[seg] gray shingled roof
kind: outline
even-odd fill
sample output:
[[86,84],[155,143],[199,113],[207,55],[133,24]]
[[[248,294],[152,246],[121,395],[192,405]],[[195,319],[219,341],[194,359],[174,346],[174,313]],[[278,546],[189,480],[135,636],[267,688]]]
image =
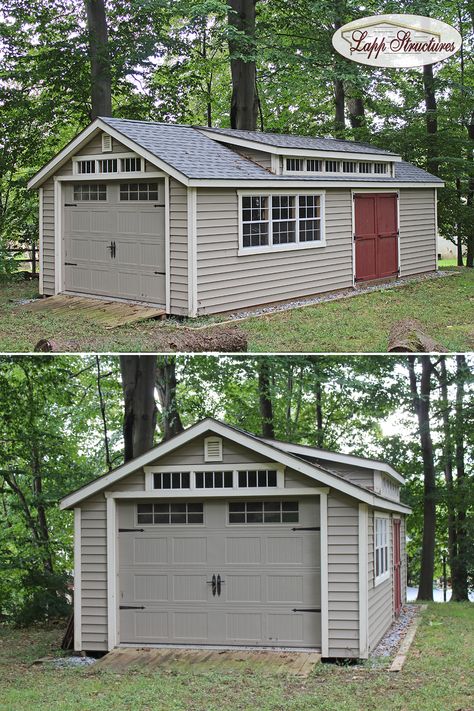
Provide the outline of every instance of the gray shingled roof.
[[270,146],[292,149],[301,149],[318,150],[357,153],[363,153],[387,155],[398,155],[368,144],[351,141],[346,141],[335,139],[320,138],[305,136],[299,136],[232,129],[212,128],[202,128],[204,130],[230,137],[238,138]]
[[[189,179],[250,180],[271,180],[277,182],[290,179],[288,175],[276,175],[237,153],[236,151],[205,135],[199,127],[101,117],[101,120]],[[236,135],[248,134],[259,138],[294,141],[290,146],[295,147],[315,148],[315,143],[327,150],[335,150],[334,143],[344,147],[336,150],[377,153],[390,155],[394,154],[362,144],[332,140],[270,134],[222,129],[210,129],[217,134]],[[379,175],[357,175],[357,182],[393,183],[402,181],[415,183],[432,182],[444,183],[440,179],[413,165],[405,162],[396,162],[395,167],[395,177]],[[294,175],[292,179],[310,183],[339,182],[351,180],[349,176],[342,175],[326,176],[314,176]]]

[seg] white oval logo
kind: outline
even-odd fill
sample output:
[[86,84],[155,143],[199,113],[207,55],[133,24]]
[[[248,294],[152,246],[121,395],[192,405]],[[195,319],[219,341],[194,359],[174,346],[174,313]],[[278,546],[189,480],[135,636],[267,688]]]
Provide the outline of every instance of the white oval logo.
[[416,67],[441,61],[452,55],[461,47],[462,39],[458,31],[449,25],[438,20],[422,16],[402,14],[388,14],[368,17],[356,20],[343,26],[334,33],[332,43],[337,52],[349,59],[362,64],[380,67]]

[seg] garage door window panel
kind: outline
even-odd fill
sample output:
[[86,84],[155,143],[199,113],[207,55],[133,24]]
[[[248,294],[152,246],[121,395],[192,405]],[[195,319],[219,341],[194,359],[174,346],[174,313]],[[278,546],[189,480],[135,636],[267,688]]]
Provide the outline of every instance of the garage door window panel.
[[146,183],[140,183],[125,183],[120,185],[120,201],[154,201],[158,200],[158,182]]
[[73,197],[75,201],[107,201],[107,186],[104,184],[75,184],[73,188]]
[[203,504],[192,502],[181,502],[177,503],[167,503],[137,504],[137,523],[141,525],[169,525],[204,524],[204,519]]
[[271,501],[267,502],[259,501],[244,501],[242,502],[233,502],[229,503],[229,524],[243,524],[262,523],[266,524],[299,523],[299,505],[297,501]]

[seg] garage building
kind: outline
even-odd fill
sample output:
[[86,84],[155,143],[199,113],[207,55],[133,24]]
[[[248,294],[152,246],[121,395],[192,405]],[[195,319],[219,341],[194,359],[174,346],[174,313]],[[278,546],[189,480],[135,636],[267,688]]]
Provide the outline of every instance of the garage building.
[[96,119],[31,179],[28,186],[39,190],[40,219],[40,292],[46,296],[62,293],[139,302],[163,308],[167,314],[191,317],[239,309],[351,287],[360,282],[436,271],[437,189],[444,184],[440,179],[402,160],[400,156],[374,146],[348,141],[106,118]]
[[383,462],[258,437],[209,418],[115,470],[90,482],[61,500],[61,508],[74,510],[74,634],[76,650],[105,651],[122,646],[241,646],[297,648],[319,650],[324,658],[366,658],[392,623],[406,598],[405,517],[411,510],[400,502],[401,475]]

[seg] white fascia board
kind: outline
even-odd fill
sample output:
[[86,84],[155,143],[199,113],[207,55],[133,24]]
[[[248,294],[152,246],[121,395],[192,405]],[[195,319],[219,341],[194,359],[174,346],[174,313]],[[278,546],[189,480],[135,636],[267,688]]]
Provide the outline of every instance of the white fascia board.
[[89,142],[93,136],[101,130],[98,125],[98,119],[96,119],[71,141],[38,172],[33,176],[27,184],[27,189],[33,189],[38,187],[64,164],[68,161],[71,156]]
[[281,498],[309,496],[315,496],[321,494],[326,494],[330,491],[328,487],[287,488],[283,487],[279,488],[255,487],[257,488],[233,489],[229,488],[215,489],[166,489],[122,491],[105,492],[105,499],[143,500],[168,499],[176,500],[183,499],[246,499],[258,497],[274,497]]
[[[183,184],[187,184],[188,179],[182,174],[133,141],[111,127],[100,119],[96,119],[71,141],[34,176],[30,180],[27,185],[28,189],[33,189],[38,187],[46,180],[50,177],[97,134],[102,131],[110,135],[131,150],[158,167],[164,172],[174,177]],[[106,154],[110,156],[114,154]]]
[[314,186],[316,189],[337,188],[383,189],[391,189],[408,188],[412,189],[423,188],[432,188],[443,187],[445,183],[415,182],[382,182],[370,181],[372,182],[342,181],[320,180],[312,182],[309,180],[304,180],[260,179],[189,179],[187,185],[191,187],[205,188],[209,187],[230,188],[244,188],[257,191],[262,188],[273,188],[277,189],[284,188],[307,189]]
[[387,474],[400,483],[404,484],[406,479],[401,475],[388,464],[377,460],[367,459],[354,455],[338,453],[302,445],[293,444],[265,439],[264,441],[277,447],[296,454],[300,453],[322,459],[356,466],[364,468],[380,470]]
[[401,162],[401,157],[395,154],[386,154],[340,151],[321,149],[316,149],[292,148],[268,145],[268,144],[241,138],[218,133],[199,128],[200,132],[216,142],[257,150],[272,154],[301,157],[323,157],[341,159],[376,160],[382,162]]
[[89,484],[63,498],[60,503],[60,509],[67,509],[95,493],[104,489],[133,472],[147,465],[156,459],[182,446],[191,440],[206,432],[211,431],[236,443],[260,453],[266,458],[276,461],[283,465],[308,476],[319,484],[333,488],[358,500],[380,509],[410,513],[412,509],[377,496],[311,464],[302,461],[274,446],[268,444],[257,438],[236,430],[211,418],[207,418],[170,440],[161,444],[119,468],[115,471],[100,477]]

